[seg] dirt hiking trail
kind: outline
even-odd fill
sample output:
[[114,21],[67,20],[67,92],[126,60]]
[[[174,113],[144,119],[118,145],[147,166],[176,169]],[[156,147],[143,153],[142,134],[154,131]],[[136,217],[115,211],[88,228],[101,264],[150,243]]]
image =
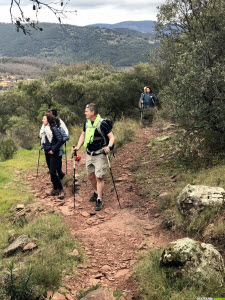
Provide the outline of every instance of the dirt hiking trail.
[[[37,201],[48,210],[56,209],[60,211],[64,217],[64,221],[69,227],[73,236],[80,244],[85,251],[87,262],[78,266],[78,273],[73,277],[63,279],[66,288],[70,290],[71,294],[75,298],[76,293],[81,289],[85,289],[97,284],[117,290],[123,291],[125,295],[125,299],[136,299],[136,288],[132,278],[132,269],[136,264],[138,256],[142,251],[162,247],[175,238],[172,233],[160,227],[160,215],[157,211],[156,206],[157,199],[153,199],[146,203],[144,197],[140,197],[137,192],[138,188],[135,184],[134,178],[134,174],[130,171],[129,167],[137,154],[143,155],[151,150],[147,147],[150,137],[156,137],[160,134],[152,128],[138,129],[135,141],[122,147],[111,162],[112,164],[112,171],[116,182],[116,186],[119,196],[122,209],[119,206],[109,171],[106,180],[103,198],[103,209],[97,213],[94,209],[95,204],[88,201],[93,192],[85,171],[85,156],[76,166],[76,173],[79,177],[80,190],[76,194],[76,207],[74,211],[73,196],[71,191],[71,187],[65,187],[66,196],[64,200],[60,200],[56,197],[46,197],[45,193],[50,189],[51,185],[50,179],[47,170],[39,175],[39,180],[30,179],[32,188]],[[73,164],[68,153],[68,174],[73,175]],[[168,192],[168,187],[160,187],[160,193]],[[65,162],[62,169],[65,171]],[[173,188],[172,182],[170,188]]]

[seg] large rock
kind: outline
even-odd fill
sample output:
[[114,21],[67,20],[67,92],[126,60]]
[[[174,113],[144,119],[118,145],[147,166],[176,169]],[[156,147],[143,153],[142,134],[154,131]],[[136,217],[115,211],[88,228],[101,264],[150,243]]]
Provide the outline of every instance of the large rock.
[[116,299],[113,295],[113,293],[107,290],[100,288],[98,289],[93,291],[87,294],[85,297],[81,298],[81,300],[116,300]]
[[24,247],[28,244],[29,240],[29,239],[28,235],[24,234],[20,236],[15,240],[4,250],[4,254],[5,256],[9,256],[17,252],[18,251],[22,251]]
[[206,282],[213,278],[217,283],[220,287],[224,282],[224,278],[225,272],[224,263],[223,259],[221,255],[211,244],[207,244],[196,241],[189,238],[185,238],[169,243],[164,250],[161,257],[160,262],[162,266],[169,267],[173,267],[175,276],[183,276],[189,280],[194,281],[201,280],[202,282]]
[[181,212],[184,215],[188,215],[193,214],[197,211],[201,211],[206,207],[216,207],[221,206],[225,204],[225,191],[223,188],[217,187],[213,187],[198,185],[191,185],[189,184],[184,188],[180,194],[177,199],[177,204],[178,208]]

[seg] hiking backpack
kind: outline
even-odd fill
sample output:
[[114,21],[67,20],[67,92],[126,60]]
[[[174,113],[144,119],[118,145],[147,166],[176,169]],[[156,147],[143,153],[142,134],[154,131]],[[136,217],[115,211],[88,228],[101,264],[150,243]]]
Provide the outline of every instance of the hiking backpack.
[[[109,140],[108,136],[104,136],[103,131],[102,133],[100,126],[101,128],[101,124],[104,120],[107,123],[111,131],[113,127],[113,124],[111,120],[107,118],[100,118],[100,120],[96,128],[100,134],[104,142],[104,146],[107,146],[109,142]],[[114,148],[114,143],[113,146],[112,145],[111,150],[115,149]],[[87,125],[87,120],[86,123]]]
[[62,136],[63,140],[63,144],[65,144],[69,139],[69,137],[66,133],[64,129],[60,127],[59,130]]

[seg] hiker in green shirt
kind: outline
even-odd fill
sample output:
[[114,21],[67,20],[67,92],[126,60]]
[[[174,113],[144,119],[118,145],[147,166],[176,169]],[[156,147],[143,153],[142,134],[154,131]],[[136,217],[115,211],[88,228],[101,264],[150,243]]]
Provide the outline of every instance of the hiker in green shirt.
[[102,198],[104,185],[104,179],[103,179],[107,172],[108,166],[107,159],[106,155],[112,150],[114,144],[115,138],[112,132],[112,125],[108,119],[102,119],[98,113],[98,107],[93,103],[86,105],[85,111],[86,119],[87,119],[84,124],[83,131],[79,139],[78,144],[72,151],[78,151],[83,144],[86,148],[87,153],[86,164],[87,174],[90,181],[94,190],[94,194],[90,197],[89,201],[96,202],[95,210],[97,211],[101,210],[103,206],[102,202]]

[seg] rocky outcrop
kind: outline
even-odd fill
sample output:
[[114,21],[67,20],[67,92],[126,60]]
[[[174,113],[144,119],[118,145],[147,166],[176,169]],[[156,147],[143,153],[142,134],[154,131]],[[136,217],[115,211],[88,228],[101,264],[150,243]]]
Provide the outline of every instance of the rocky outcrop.
[[100,288],[98,289],[93,291],[87,294],[85,297],[81,298],[81,300],[97,300],[95,299],[102,300],[116,300],[116,299],[113,295],[113,293],[107,290]]
[[166,247],[163,252],[160,260],[161,266],[168,267],[173,267],[175,276],[182,276],[186,278],[191,281],[196,281],[201,280],[202,282],[206,282],[212,279],[216,281],[220,287],[224,282],[225,271],[223,258],[217,250],[211,244],[207,244],[196,241],[189,238],[184,238],[173,242],[169,243]]
[[22,235],[17,238],[4,250],[4,254],[5,256],[9,256],[17,252],[18,251],[22,251],[24,247],[28,244],[29,240],[29,239],[28,235],[24,234]]
[[180,194],[177,199],[177,204],[178,208],[182,214],[186,216],[194,214],[196,211],[198,212],[202,211],[205,207],[216,207],[223,206],[225,203],[225,191],[223,188],[217,187],[213,187],[198,185],[191,185],[189,184],[184,188]]

